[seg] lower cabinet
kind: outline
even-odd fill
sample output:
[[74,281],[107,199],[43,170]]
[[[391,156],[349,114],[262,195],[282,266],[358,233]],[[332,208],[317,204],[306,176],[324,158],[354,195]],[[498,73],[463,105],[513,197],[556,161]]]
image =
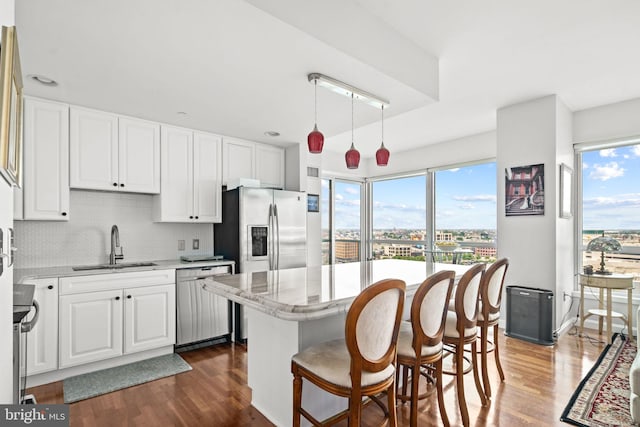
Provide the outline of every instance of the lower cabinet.
[[[32,375],[46,372],[58,369],[58,278],[48,278],[46,279],[33,279],[24,281],[25,284],[32,284],[36,286],[34,294],[34,299],[38,302],[39,308],[38,319],[33,329],[26,334],[26,371],[27,375]],[[33,316],[29,315],[28,320],[32,320]]]
[[[66,282],[61,283],[61,293],[70,292],[59,297],[60,356],[59,367],[64,368],[174,344],[175,340],[175,270],[169,270],[173,273],[166,275],[167,280],[171,277],[172,284],[143,286],[152,279],[143,274],[139,277],[116,277],[137,274],[131,273],[105,275],[105,283],[100,283],[98,276],[87,276],[87,286],[96,290],[89,292],[79,292],[82,288],[82,278],[75,277]],[[102,284],[117,288],[110,290],[100,290]],[[122,286],[130,283],[141,285],[129,287]]]

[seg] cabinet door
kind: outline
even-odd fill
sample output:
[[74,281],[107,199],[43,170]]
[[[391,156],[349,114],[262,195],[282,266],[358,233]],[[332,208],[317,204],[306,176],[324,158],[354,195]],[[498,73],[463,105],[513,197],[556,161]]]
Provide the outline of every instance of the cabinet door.
[[161,131],[161,193],[159,197],[159,206],[156,206],[156,217],[158,221],[173,222],[193,222],[193,132],[186,129],[162,126]]
[[175,344],[175,285],[163,285],[149,287],[124,289],[125,301],[125,313],[124,352],[129,353],[141,351],[160,347]]
[[102,190],[114,190],[118,188],[118,115],[71,106],[70,111],[70,187],[75,188]]
[[156,194],[160,192],[160,125],[156,123],[135,119],[119,117],[119,152],[118,156],[119,186],[122,191]]
[[69,110],[68,105],[25,97],[24,122],[24,179],[23,183],[24,207],[24,219],[33,220],[69,220]]
[[193,184],[194,202],[194,212],[196,221],[209,223],[216,222],[221,222],[222,162],[221,156],[222,148],[222,141],[220,136],[217,135],[194,132],[193,149],[193,166],[194,180]]
[[225,137],[223,141],[223,185],[227,185],[231,181],[238,178],[255,178],[255,143],[235,138]]
[[123,318],[122,289],[116,290],[60,296],[59,301],[60,350],[59,361],[60,368],[68,367],[118,356],[122,355],[122,338]]
[[284,149],[267,145],[260,144],[256,144],[255,153],[256,162],[255,167],[255,178],[260,180],[262,186],[278,188],[283,189],[285,182],[285,158]]
[[[27,370],[27,374],[31,375],[58,369],[58,278],[50,278],[48,279],[25,280],[25,284],[32,284],[36,285],[34,299],[39,303],[39,317],[34,327],[30,332],[26,334],[27,344],[27,358],[26,362]],[[33,319],[30,314],[28,320]]]

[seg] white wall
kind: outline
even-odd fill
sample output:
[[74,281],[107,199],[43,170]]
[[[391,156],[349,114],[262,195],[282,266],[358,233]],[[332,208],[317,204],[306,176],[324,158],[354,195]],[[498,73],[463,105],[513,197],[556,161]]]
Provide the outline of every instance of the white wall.
[[[554,327],[558,327],[564,313],[563,292],[573,287],[573,235],[572,220],[559,218],[558,198],[559,194],[559,165],[562,160],[572,166],[571,153],[571,114],[557,97],[553,95],[502,108],[497,112],[497,132],[498,210],[497,214],[498,242],[498,257],[508,256],[510,260],[507,284],[517,284],[522,286],[552,290],[555,296],[556,308]],[[505,212],[505,168],[532,164],[545,164],[544,186],[545,206],[544,215],[519,216],[506,217]]]
[[[16,267],[23,268],[95,264],[108,262],[108,257],[110,250],[110,231],[113,224],[117,224],[124,255],[124,262],[176,259],[181,255],[194,254],[213,254],[213,225],[209,224],[154,223],[152,217],[152,195],[84,191],[72,190],[70,201],[70,218],[69,222],[47,221],[15,221],[17,254]],[[200,250],[192,250],[192,239],[200,239]],[[178,251],[178,240],[185,240],[186,251]]]

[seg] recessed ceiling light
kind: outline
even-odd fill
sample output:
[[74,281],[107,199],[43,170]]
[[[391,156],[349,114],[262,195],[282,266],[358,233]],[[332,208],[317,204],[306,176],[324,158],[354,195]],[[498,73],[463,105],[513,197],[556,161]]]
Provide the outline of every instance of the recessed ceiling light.
[[31,75],[26,76],[37,82],[44,85],[49,86],[57,86],[58,84],[56,81],[48,77],[41,75],[33,74],[29,74]]
[[276,137],[280,136],[280,133],[276,131],[268,131],[264,132],[265,135],[271,137]]

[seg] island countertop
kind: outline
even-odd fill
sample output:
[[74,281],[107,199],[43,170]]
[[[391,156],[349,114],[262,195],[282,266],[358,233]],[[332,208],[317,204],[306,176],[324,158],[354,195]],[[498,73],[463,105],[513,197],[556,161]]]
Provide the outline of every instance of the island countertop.
[[420,284],[433,272],[444,270],[454,270],[458,279],[470,266],[437,263],[432,265],[433,271],[429,272],[427,264],[423,262],[391,259],[361,262],[246,273],[227,276],[218,276],[205,279],[204,289],[246,306],[284,320],[298,321],[311,320],[346,312],[352,301],[364,288],[382,279],[402,279],[407,285],[407,296],[412,295]]

